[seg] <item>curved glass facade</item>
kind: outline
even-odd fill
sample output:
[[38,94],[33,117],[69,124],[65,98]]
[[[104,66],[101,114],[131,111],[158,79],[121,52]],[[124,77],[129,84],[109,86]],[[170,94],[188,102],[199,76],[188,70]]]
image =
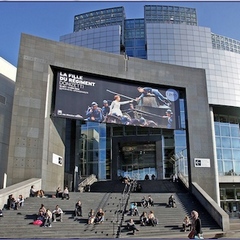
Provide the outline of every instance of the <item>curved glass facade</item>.
[[230,38],[216,34],[212,33],[212,45],[214,49],[219,49],[228,51],[236,53],[240,53],[240,41]]
[[148,46],[147,58],[149,60],[190,67],[203,68],[206,72],[208,95],[209,104],[230,106],[234,106],[238,107],[240,104],[240,83],[239,79],[240,73],[239,67],[240,61],[240,55],[229,51],[217,50],[212,47],[212,34],[210,29],[205,27],[170,24],[160,24],[152,23],[147,25],[147,31],[146,33]]
[[61,35],[60,41],[75,45],[103,51],[112,53],[116,54],[120,54],[120,48],[121,30],[120,26],[116,25],[117,26],[111,26],[103,27],[95,29],[88,29],[84,31],[80,31],[69,34],[62,36]]
[[197,25],[197,20],[196,9],[192,8],[174,6],[170,6],[152,5],[146,5],[144,8],[144,17],[147,23],[155,23],[153,22],[160,23],[183,24],[190,25]]
[[112,8],[99,10],[81,14],[75,16],[74,19],[74,32],[75,32],[88,29],[117,25],[123,26],[125,17],[124,7],[115,7],[117,8]]

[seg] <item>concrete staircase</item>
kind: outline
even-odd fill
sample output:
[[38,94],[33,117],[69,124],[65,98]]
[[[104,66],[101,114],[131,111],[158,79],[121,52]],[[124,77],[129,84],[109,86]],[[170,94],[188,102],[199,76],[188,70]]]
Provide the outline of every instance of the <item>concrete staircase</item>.
[[[97,184],[100,190],[106,192],[90,192],[76,193],[70,192],[70,200],[62,200],[58,198],[52,198],[50,193],[48,198],[27,198],[23,207],[17,210],[3,210],[4,217],[0,218],[0,238],[13,238],[17,239],[26,238],[37,238],[41,239],[52,238],[93,238],[97,239],[102,238],[173,238],[187,238],[187,232],[181,232],[181,225],[183,217],[193,209],[198,211],[202,220],[203,230],[206,236],[214,237],[216,233],[221,233],[222,231],[200,204],[198,201],[185,191],[169,191],[178,188],[177,184],[164,181],[162,186],[161,182],[154,181],[152,182],[148,181],[149,187],[143,183],[143,190],[146,189],[143,193],[138,193],[122,194],[124,188],[124,184],[117,184],[111,187],[116,191],[106,191],[107,183],[102,183],[104,186],[97,182]],[[151,227],[147,226],[143,227],[138,224],[139,219],[138,215],[133,217],[140,231],[135,235],[131,235],[130,231],[126,231],[126,226],[127,222],[131,217],[124,213],[124,208],[128,209],[131,202],[140,202],[143,196],[151,194],[155,202],[155,206],[148,209],[139,206],[139,212],[153,210],[156,216],[159,220],[159,224],[155,227]],[[57,222],[52,224],[52,228],[35,226],[32,223],[35,218],[39,208],[42,203],[52,211],[57,204],[64,210],[63,222]],[[96,211],[101,207],[105,212],[105,221],[103,224],[91,225],[87,225],[87,214],[92,207]],[[80,199],[83,204],[83,217],[73,218],[73,212],[75,204]],[[167,201],[171,193],[175,196],[177,203],[177,208],[166,208]],[[158,187],[163,190],[163,185],[167,186],[167,192],[156,192]],[[91,189],[95,189],[94,185]]]
[[[168,199],[171,193],[151,193],[152,198],[153,198],[155,203],[153,207],[146,208],[138,207],[139,213],[140,215],[145,210],[148,214],[151,209],[159,221],[158,225],[154,227],[146,226],[141,226],[137,224],[139,230],[136,235],[133,235],[126,230],[126,225],[130,218],[133,218],[136,223],[140,222],[139,221],[139,216],[131,216],[125,215],[121,233],[121,238],[126,237],[126,238],[130,236],[136,238],[154,238],[158,237],[161,238],[187,238],[188,232],[182,232],[182,221],[185,215],[189,215],[192,210],[198,211],[202,222],[202,228],[205,236],[214,237],[216,233],[221,233],[222,231],[216,223],[196,199],[193,198],[193,196],[187,193],[172,193],[176,199],[177,207],[175,208],[171,208],[167,207]],[[139,193],[132,193],[129,200],[129,206],[131,202],[137,202],[139,206],[141,200],[143,196],[147,196],[149,194]]]
[[[4,217],[0,218],[0,238],[58,238],[114,238],[115,234],[117,231],[117,224],[115,223],[117,219],[117,214],[114,213],[120,206],[121,198],[121,194],[117,193],[90,193],[86,192],[82,193],[70,193],[70,200],[62,200],[59,198],[27,198],[23,207],[17,210],[3,210]],[[46,208],[53,210],[57,204],[64,210],[63,222],[52,223],[52,228],[35,226],[32,223],[35,218],[41,203],[43,203]],[[92,207],[96,212],[99,208],[103,208],[105,212],[105,221],[103,224],[93,225],[87,225],[87,218],[88,212]],[[83,204],[83,217],[74,218],[73,215],[75,204],[80,199]]]

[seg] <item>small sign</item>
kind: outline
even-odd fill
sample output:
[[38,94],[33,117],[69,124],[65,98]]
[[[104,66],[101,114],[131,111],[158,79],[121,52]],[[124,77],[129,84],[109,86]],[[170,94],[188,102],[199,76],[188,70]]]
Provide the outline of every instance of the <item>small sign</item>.
[[194,161],[195,167],[206,167],[210,168],[210,159],[204,158],[194,158]]
[[52,161],[53,163],[58,165],[61,166],[62,166],[63,162],[63,158],[62,157],[58,155],[53,153]]

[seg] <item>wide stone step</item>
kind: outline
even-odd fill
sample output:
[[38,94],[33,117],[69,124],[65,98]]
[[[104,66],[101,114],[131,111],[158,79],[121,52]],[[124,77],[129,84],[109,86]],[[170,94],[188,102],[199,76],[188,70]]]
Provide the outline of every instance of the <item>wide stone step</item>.
[[[187,233],[181,232],[181,225],[183,217],[190,212],[193,208],[199,212],[202,220],[203,228],[203,232],[212,232],[214,231],[221,232],[221,230],[204,209],[191,195],[184,192],[160,193],[156,192],[150,193],[155,202],[154,207],[148,208],[139,207],[139,214],[140,212],[153,210],[159,220],[159,224],[155,227],[147,226],[143,227],[136,223],[140,231],[134,237],[125,227],[127,222],[131,217],[126,214],[122,215],[120,211],[124,209],[124,204],[127,199],[127,195],[115,192],[86,192],[82,193],[70,193],[70,200],[63,200],[56,198],[27,198],[23,207],[17,210],[4,210],[4,217],[0,219],[0,238],[13,238],[17,239],[26,238],[54,238],[58,239],[63,238],[126,238],[130,237],[137,238],[148,238],[150,232],[152,237],[160,238],[174,235],[180,237],[186,238]],[[63,218],[63,222],[52,223],[52,228],[35,226],[32,223],[41,204],[44,204],[46,208],[53,210],[57,204],[63,209],[64,213]],[[86,224],[88,212],[92,207],[96,212],[99,208],[103,208],[105,212],[105,221],[103,224],[91,225]],[[83,217],[74,218],[73,215],[75,204],[80,199],[83,205]],[[149,193],[131,193],[127,208],[128,210],[130,202],[140,202],[143,196]],[[177,204],[177,208],[165,208],[170,194],[174,194]],[[139,216],[133,217],[136,222],[139,222]],[[119,226],[122,218],[122,227]]]

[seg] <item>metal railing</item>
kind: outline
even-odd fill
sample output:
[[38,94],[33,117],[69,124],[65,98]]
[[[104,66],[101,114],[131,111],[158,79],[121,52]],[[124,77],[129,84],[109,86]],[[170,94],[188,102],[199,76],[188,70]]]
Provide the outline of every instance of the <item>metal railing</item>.
[[121,218],[118,225],[118,230],[116,236],[116,238],[120,238],[121,233],[121,229],[124,221],[124,216],[127,211],[127,208],[130,197],[130,193],[134,190],[134,188],[137,183],[135,180],[133,180],[125,184],[124,189],[122,193],[121,203],[120,204],[120,208],[118,212],[116,213],[118,214],[117,218],[118,220],[120,216]]
[[93,174],[92,174],[86,178],[80,183],[79,182],[78,189],[81,193],[82,192],[86,189],[87,185],[89,188],[88,188],[90,192],[90,187],[93,183],[98,181],[95,175]]

